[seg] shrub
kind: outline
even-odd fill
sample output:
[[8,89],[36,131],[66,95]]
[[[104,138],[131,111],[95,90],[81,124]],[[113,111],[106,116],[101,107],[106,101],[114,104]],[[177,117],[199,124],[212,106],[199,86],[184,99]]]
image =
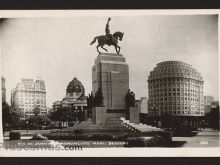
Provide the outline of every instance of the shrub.
[[43,136],[40,134],[35,134],[32,138],[31,140],[47,140],[48,138],[44,136]]
[[146,145],[145,139],[138,137],[131,137],[127,138],[125,142],[126,142],[125,148],[126,147],[145,147]]
[[153,138],[155,146],[158,147],[165,147],[170,146],[171,141],[170,140],[158,135],[157,135]]
[[95,134],[91,135],[85,134],[76,134],[60,133],[50,133],[46,134],[43,134],[44,137],[45,135],[48,139],[53,140],[86,140],[103,141],[113,140],[117,139],[115,137],[111,135],[101,134]]
[[131,137],[127,138],[125,142],[126,142],[125,148],[126,147],[166,147],[170,145],[170,140],[158,135],[151,137]]
[[105,141],[108,141],[113,140],[116,138],[114,136],[105,134],[95,134],[91,136],[91,140]]
[[178,128],[173,131],[173,135],[179,137],[192,137],[194,135],[191,129],[189,128]]
[[21,136],[20,132],[10,132],[9,137],[10,140],[20,140]]
[[76,129],[75,131],[74,129],[74,134],[82,134],[83,132],[83,130],[81,129]]
[[127,134],[116,136],[118,137],[115,137],[117,141],[125,141],[127,138],[132,137],[140,137],[140,134],[136,133],[125,133]]

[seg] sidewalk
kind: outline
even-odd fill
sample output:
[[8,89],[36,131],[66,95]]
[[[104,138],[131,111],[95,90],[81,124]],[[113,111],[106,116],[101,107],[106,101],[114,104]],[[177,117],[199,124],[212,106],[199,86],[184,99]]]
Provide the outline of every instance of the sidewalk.
[[199,131],[197,135],[193,137],[173,137],[172,140],[175,141],[185,141],[185,143],[180,147],[219,147],[219,131],[217,131],[209,129],[204,129],[206,130]]

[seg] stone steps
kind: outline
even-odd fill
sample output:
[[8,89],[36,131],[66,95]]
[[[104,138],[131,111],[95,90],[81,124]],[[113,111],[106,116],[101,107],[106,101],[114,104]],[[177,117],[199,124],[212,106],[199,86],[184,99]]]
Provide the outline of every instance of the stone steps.
[[60,131],[63,132],[75,132],[73,131],[77,129],[81,129],[85,132],[130,132],[130,130],[126,128],[126,127],[122,125],[122,119],[121,121],[120,117],[108,117],[105,125],[94,125],[91,120],[89,121],[83,121],[78,125],[74,125],[73,127],[69,127],[62,130]]
[[139,123],[140,124],[131,123],[127,120],[123,119],[120,119],[123,121],[122,125],[125,125],[123,126],[130,128],[128,129],[133,129],[139,132],[144,132],[159,131],[163,131],[163,129],[155,127],[145,124]]
[[121,125],[122,121],[118,120],[108,120],[107,119],[106,124],[111,124],[109,125],[113,124],[116,124]]

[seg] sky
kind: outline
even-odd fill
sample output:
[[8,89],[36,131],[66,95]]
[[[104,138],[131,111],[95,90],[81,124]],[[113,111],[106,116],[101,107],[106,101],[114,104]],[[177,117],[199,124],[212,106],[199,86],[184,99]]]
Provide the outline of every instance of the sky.
[[[17,83],[21,81],[21,78],[35,78],[39,77],[45,81],[47,94],[47,106],[51,107],[53,103],[58,100],[62,100],[66,93],[66,88],[69,82],[76,76],[83,84],[87,95],[92,89],[92,76],[91,69],[98,54],[95,47],[97,43],[91,46],[89,45],[95,36],[101,35],[105,34],[105,26],[107,22],[107,17],[92,16],[90,17],[54,18],[12,18],[1,21],[0,26],[1,58],[2,75],[6,78],[7,102],[10,102],[10,94],[12,89],[16,87]],[[137,100],[141,97],[148,97],[148,92],[147,79],[151,70],[160,62],[169,60],[182,61],[189,64],[198,71],[199,71],[204,79],[204,95],[211,95],[218,100],[218,17],[215,15],[169,15],[163,15],[161,16],[151,15],[145,16],[118,16],[111,17],[110,26],[111,33],[118,31],[124,32],[124,39],[118,43],[121,48],[121,53],[126,59],[126,61],[129,66],[129,84],[130,88],[135,94]],[[115,52],[114,47],[110,47],[104,46],[111,52]]]

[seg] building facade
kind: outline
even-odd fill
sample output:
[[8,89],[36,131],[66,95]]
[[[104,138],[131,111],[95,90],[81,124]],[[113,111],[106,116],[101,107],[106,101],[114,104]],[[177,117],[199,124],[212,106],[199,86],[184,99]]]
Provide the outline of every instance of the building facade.
[[147,114],[148,114],[148,101],[146,97],[141,97],[140,100],[136,100],[135,102],[135,106],[138,107],[140,113]]
[[190,65],[180,61],[167,61],[157,64],[156,67],[150,73],[148,80],[149,105],[149,116],[159,116],[165,114],[169,114],[175,116],[204,116],[204,108],[203,85],[203,79],[200,73],[198,72]]
[[3,77],[1,77],[1,86],[2,98],[2,102],[6,102],[6,93],[5,82],[5,78]]
[[73,78],[73,79],[68,85],[66,91],[66,97],[64,97],[62,101],[57,101],[53,103],[53,110],[51,111],[55,111],[59,109],[60,108],[70,108],[77,113],[81,113],[82,114],[85,116],[87,116],[87,110],[86,112],[87,103],[85,94],[85,90],[83,85],[77,78]]
[[205,113],[209,113],[211,111],[212,105],[214,101],[214,97],[210,96],[204,96],[204,109]]
[[13,107],[17,107],[21,109],[25,116],[26,117],[33,115],[33,110],[35,107],[39,107],[41,112],[40,113],[44,115],[47,113],[46,102],[46,93],[45,82],[42,80],[26,79],[22,79],[17,85],[11,92],[11,104]]

